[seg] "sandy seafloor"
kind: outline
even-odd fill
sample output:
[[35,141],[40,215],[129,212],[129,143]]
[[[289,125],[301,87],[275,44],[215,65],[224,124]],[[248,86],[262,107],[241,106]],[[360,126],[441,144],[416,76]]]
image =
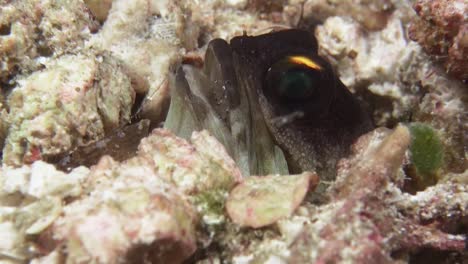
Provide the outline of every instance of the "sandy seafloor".
[[[0,172],[0,263],[467,263],[468,189],[467,155],[468,97],[468,3],[464,0],[350,0],[336,1],[314,0],[132,0],[0,0],[0,141],[3,151]],[[182,63],[201,64],[207,43],[214,38],[230,39],[243,34],[254,35],[295,26],[315,34],[319,45],[319,54],[330,62],[341,80],[368,107],[376,129],[360,137],[352,147],[352,151],[338,163],[336,180],[321,183],[328,187],[325,201],[315,204],[310,198],[321,176],[313,172],[291,175],[244,175],[223,146],[208,131],[198,132],[184,139],[163,128],[169,103],[173,73]]]

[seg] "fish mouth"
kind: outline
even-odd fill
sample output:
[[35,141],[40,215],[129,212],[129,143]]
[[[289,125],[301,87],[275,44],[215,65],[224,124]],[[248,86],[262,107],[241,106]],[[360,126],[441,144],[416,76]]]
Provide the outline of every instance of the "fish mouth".
[[243,175],[289,174],[289,170],[285,156],[282,150],[275,142],[268,129],[263,117],[258,101],[250,88],[242,84],[238,77],[231,47],[225,40],[217,39],[210,42],[205,55],[204,67],[201,69],[191,65],[182,65],[174,75],[171,81],[171,103],[164,127],[173,131],[176,135],[188,139],[193,131],[207,130],[223,144],[230,155],[236,162]]

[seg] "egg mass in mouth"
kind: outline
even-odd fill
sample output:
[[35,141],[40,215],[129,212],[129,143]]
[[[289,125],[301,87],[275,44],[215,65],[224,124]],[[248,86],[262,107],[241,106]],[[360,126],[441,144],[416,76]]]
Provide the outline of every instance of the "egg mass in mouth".
[[333,180],[337,161],[347,153],[350,145],[359,136],[372,128],[370,117],[360,103],[341,82],[328,62],[318,55],[318,45],[314,35],[307,31],[296,29],[290,29],[257,36],[239,36],[231,39],[229,43],[221,39],[214,39],[208,44],[203,69],[188,65],[182,65],[177,71],[171,83],[172,89],[172,102],[166,122],[166,127],[183,137],[189,137],[192,131],[207,129],[225,146],[230,155],[235,159],[244,175],[261,175],[316,170],[323,180]]

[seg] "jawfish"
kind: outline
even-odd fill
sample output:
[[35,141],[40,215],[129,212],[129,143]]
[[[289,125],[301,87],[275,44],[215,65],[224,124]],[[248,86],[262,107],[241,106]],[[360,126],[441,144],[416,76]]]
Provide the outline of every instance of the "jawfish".
[[349,146],[362,134],[372,129],[372,121],[359,100],[350,92],[340,80],[330,64],[323,58],[318,55],[318,44],[315,38],[310,32],[297,29],[290,29],[256,36],[236,36],[228,42],[221,39],[213,39],[207,46],[203,68],[184,64],[177,70],[171,82],[172,91],[171,104],[165,126],[180,136],[188,138],[193,130],[207,129],[223,144],[239,166],[244,175],[288,174],[308,170],[314,170],[318,172],[322,180],[333,180],[337,161],[349,151]]

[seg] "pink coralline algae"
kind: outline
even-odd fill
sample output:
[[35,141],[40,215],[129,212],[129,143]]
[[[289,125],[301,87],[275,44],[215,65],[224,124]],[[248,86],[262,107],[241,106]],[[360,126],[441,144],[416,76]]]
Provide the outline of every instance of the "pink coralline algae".
[[419,17],[410,25],[409,32],[409,37],[413,40],[417,41],[428,53],[442,59],[447,72],[460,79],[466,81],[468,78],[468,63],[467,59],[468,55],[468,3],[464,0],[418,0],[414,6],[414,8]]

